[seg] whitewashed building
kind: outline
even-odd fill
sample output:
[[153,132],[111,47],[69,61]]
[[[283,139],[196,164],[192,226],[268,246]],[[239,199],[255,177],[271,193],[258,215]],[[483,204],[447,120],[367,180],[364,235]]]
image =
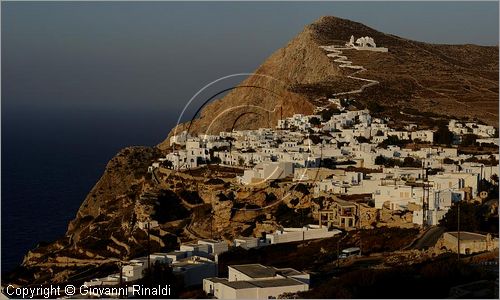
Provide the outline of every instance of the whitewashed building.
[[280,269],[256,264],[248,264],[246,265],[233,265],[228,267],[228,278],[208,278],[203,280],[203,290],[209,295],[219,299],[266,299],[277,298],[284,293],[294,293],[308,290],[310,277],[307,273],[300,272],[291,268],[284,268]]

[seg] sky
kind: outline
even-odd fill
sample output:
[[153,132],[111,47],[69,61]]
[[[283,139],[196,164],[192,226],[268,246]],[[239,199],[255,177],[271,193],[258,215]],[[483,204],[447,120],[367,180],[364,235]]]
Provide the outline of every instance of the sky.
[[307,25],[323,15],[332,15],[361,22],[378,30],[407,38],[434,43],[498,45],[498,2],[301,2],[244,2],[188,3],[168,2],[41,2],[2,2],[2,109],[9,111],[48,111],[66,114],[82,111],[140,111],[161,110],[178,112],[193,94],[206,84],[222,76],[235,73],[251,72],[273,52],[284,45]]

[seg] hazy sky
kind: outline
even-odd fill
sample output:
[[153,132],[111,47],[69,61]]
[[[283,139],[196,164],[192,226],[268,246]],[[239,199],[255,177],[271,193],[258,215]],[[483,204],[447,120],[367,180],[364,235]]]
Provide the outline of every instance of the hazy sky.
[[90,110],[103,109],[123,110],[138,109],[178,110],[196,91],[207,83],[228,74],[252,71],[271,53],[284,45],[306,25],[323,15],[333,15],[358,21],[381,31],[420,41],[448,43],[473,43],[485,45],[498,45],[498,2],[362,2],[268,3],[264,2],[238,3],[219,2],[215,3],[135,2],[96,2],[50,3],[2,2],[2,110],[46,109],[70,112],[82,109]]

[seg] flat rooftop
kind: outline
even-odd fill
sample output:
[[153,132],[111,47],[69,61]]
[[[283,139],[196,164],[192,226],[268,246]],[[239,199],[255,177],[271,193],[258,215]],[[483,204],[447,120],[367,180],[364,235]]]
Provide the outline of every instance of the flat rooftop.
[[220,281],[216,281],[211,279],[212,282],[218,282],[234,289],[241,289],[262,288],[279,287],[290,286],[303,285],[305,284],[295,279],[287,278],[278,278],[276,279],[261,280],[247,281],[226,281],[228,280]]
[[219,240],[209,239],[201,239],[198,242],[214,243],[219,243],[224,241]]
[[277,279],[261,280],[251,281],[250,283],[256,286],[261,288],[272,287],[294,286],[297,285],[303,285],[305,284],[297,280],[289,278],[279,278]]
[[247,281],[227,281],[225,282],[221,282],[221,283],[234,289],[243,289],[256,288],[256,286],[251,283]]
[[[482,241],[486,240],[486,236],[481,234],[468,232],[460,232],[460,240],[482,240]],[[458,238],[458,233],[456,232],[449,232],[447,233],[453,236],[453,237]]]
[[245,241],[254,241],[258,239],[259,238],[253,237],[237,237],[239,238],[235,238],[234,240]]
[[206,278],[206,280],[216,283],[227,282],[229,281],[225,278],[213,277],[209,277],[211,278]]
[[355,207],[356,205],[356,203],[345,200],[339,199],[335,199],[334,202],[336,202],[341,206],[351,206]]
[[284,276],[290,276],[299,275],[303,274],[303,273],[296,270],[292,268],[283,268],[279,269],[276,269],[276,272]]
[[260,264],[248,264],[244,265],[236,265],[228,266],[252,278],[264,278],[273,277],[277,274],[276,273],[275,269],[271,267],[267,267]]
[[275,279],[260,280],[244,281],[217,281],[223,284],[236,290],[250,289],[259,288],[282,287],[287,286],[301,285],[306,284],[297,280],[289,278],[279,278]]

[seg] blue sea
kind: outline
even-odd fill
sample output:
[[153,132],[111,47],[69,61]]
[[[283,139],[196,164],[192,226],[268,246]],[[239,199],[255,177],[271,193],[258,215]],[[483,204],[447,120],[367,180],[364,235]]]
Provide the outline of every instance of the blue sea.
[[88,111],[78,112],[56,111],[46,112],[38,110],[22,111],[2,110],[1,205],[1,222],[2,226],[1,245],[1,261],[2,273],[11,270],[21,262],[25,253],[42,241],[52,241],[64,235],[69,221],[74,218],[79,207],[89,191],[101,176],[108,161],[123,147],[134,145],[154,146],[163,140],[176,121],[176,115],[172,112],[148,111]]

